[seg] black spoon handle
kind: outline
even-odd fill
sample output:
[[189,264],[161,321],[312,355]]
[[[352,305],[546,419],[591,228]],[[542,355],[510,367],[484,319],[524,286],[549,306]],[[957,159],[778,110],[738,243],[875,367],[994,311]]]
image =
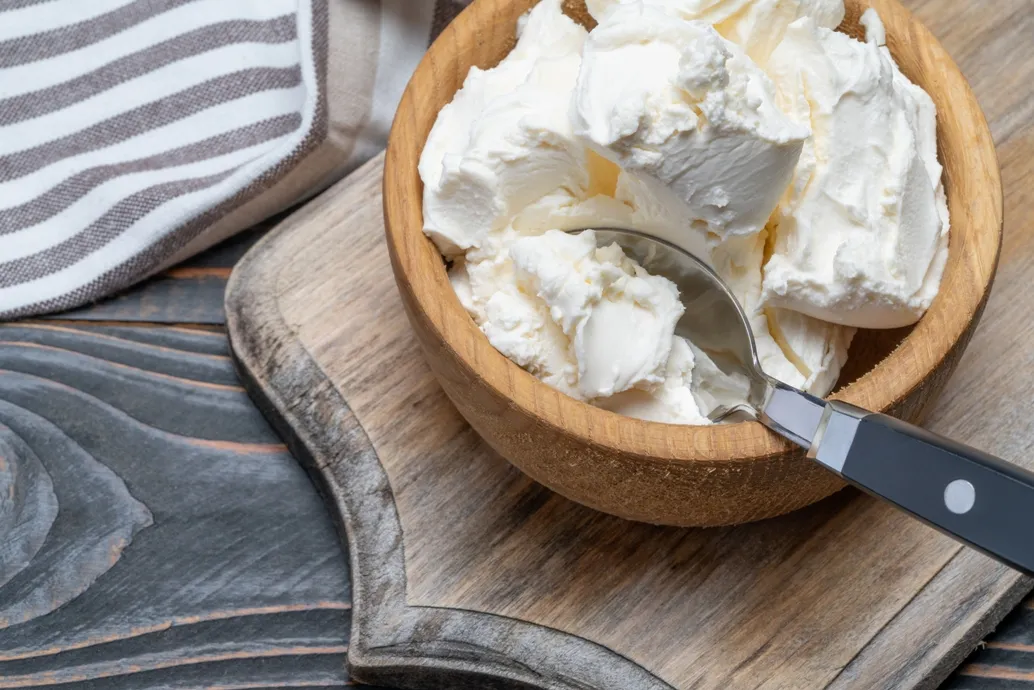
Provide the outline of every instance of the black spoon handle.
[[1028,575],[1034,573],[1034,473],[980,451],[885,415],[871,413],[835,400],[827,404],[808,455],[862,489],[891,503],[951,536]]

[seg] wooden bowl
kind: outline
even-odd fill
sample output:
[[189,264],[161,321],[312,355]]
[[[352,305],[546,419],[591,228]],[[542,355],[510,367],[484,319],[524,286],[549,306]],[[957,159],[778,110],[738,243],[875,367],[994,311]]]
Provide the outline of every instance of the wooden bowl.
[[[418,67],[402,99],[389,139],[384,176],[384,211],[387,241],[393,268],[407,312],[430,365],[446,393],[469,423],[496,451],[540,483],[577,502],[624,518],[661,524],[703,526],[742,523],[787,513],[829,496],[843,485],[837,477],[803,458],[802,452],[754,422],[701,427],[669,425],[623,417],[575,400],[542,383],[495,350],[462,307],[450,285],[440,253],[422,233],[422,186],[416,168],[424,142],[440,108],[451,100],[471,66],[492,67],[513,47],[516,21],[536,0],[475,0],[438,39]],[[993,281],[1001,241],[1002,192],[995,150],[986,122],[964,77],[934,37],[895,0],[847,0],[848,14],[840,30],[860,37],[859,16],[870,5],[877,9],[886,26],[888,47],[905,74],[928,91],[938,107],[938,141],[951,217],[950,251],[940,293],[921,322],[908,329],[858,332],[840,387],[833,397],[917,423],[953,372],[977,324]],[[569,14],[585,22],[584,5]]]

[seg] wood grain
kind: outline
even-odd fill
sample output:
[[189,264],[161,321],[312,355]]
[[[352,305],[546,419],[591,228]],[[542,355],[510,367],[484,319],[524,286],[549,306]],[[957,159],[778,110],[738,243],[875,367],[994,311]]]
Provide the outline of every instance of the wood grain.
[[[376,197],[381,163],[376,160],[304,209],[254,248],[236,268],[228,293],[229,335],[250,387],[300,456],[318,470],[337,505],[355,555],[353,640],[349,659],[357,678],[414,687],[480,687],[485,678],[505,679],[509,687],[574,688],[773,688],[930,687],[941,681],[1029,588],[1029,581],[876,502],[849,491],[783,518],[735,528],[688,530],[629,523],[579,507],[534,484],[487,447],[449,402],[425,363],[395,295]],[[989,395],[974,409],[966,388],[952,389],[933,410],[933,429],[965,438],[971,421],[1000,430],[1002,414],[1034,416],[1032,395],[1010,399]],[[1024,364],[1030,348],[975,350],[967,358],[977,377],[991,368],[1005,377]],[[1016,322],[1014,313],[990,320],[986,337],[995,341]],[[1016,460],[1018,447],[998,446],[991,449]],[[1013,375],[1014,386],[1030,385]]]
[[[402,99],[389,140],[384,173],[384,207],[386,234],[391,263],[407,314],[432,371],[463,417],[492,447],[534,479],[576,502],[619,516],[659,524],[709,526],[741,523],[782,514],[824,498],[843,486],[834,476],[803,459],[803,451],[753,422],[699,427],[662,424],[623,417],[575,400],[541,382],[496,351],[462,307],[449,282],[441,255],[422,231],[422,188],[416,168],[424,142],[442,106],[450,101],[471,66],[487,67],[496,64],[511,48],[517,19],[535,0],[478,0],[442,33],[418,67]],[[860,36],[859,16],[866,7],[876,7],[886,28],[888,46],[904,73],[928,91],[938,108],[938,147],[952,221],[949,256],[939,294],[929,310],[915,327],[888,335],[861,332],[851,354],[853,363],[833,397],[917,423],[951,376],[979,320],[990,288],[1001,243],[1002,201],[998,165],[987,124],[966,81],[936,39],[895,0],[848,0],[842,31]],[[966,2],[940,7],[947,15]]]
[[[175,615],[148,627],[148,602],[152,597],[149,586],[121,587],[114,592],[119,606],[106,615],[97,613],[79,622],[88,643],[61,651],[45,647],[54,630],[42,624],[25,636],[24,646],[40,650],[37,656],[0,662],[0,686],[47,687],[55,682],[78,688],[319,687],[345,687],[348,683],[338,649],[347,642],[349,592],[340,597],[322,594],[328,602],[313,610],[307,603],[291,603],[290,594],[277,594],[287,602],[256,608],[254,586],[263,586],[262,579],[284,577],[282,569],[259,560],[258,569],[248,578],[226,586],[224,608],[193,615]],[[226,357],[226,342],[221,333],[207,334],[177,327],[151,328],[62,324],[59,330],[48,323],[12,325],[2,332],[3,340],[46,344],[128,363],[140,355],[142,366],[183,378],[223,383],[233,382]],[[1034,617],[1028,604],[1018,609],[995,633],[987,647],[978,651],[947,685],[952,690],[982,690],[1033,687],[1034,652],[1027,649],[1033,641]],[[1007,188],[1021,189],[1034,155],[1030,149],[1007,147],[1002,157]],[[224,572],[243,552],[237,549],[206,555],[208,567],[192,578],[192,589],[203,591],[207,582],[226,581]],[[175,552],[147,556],[147,567],[135,565],[131,576],[144,585],[184,562]],[[109,640],[91,628],[111,617],[121,618],[120,625],[136,634],[125,639]],[[15,492],[41,490],[49,481],[49,475],[22,474]],[[292,483],[267,489],[292,493],[294,502],[316,501],[314,493]],[[255,409],[242,405],[221,417],[226,428],[233,428],[239,419],[256,415]],[[0,563],[6,564],[14,543],[1,510],[0,529],[8,538],[0,546]],[[312,515],[302,528],[326,533],[330,518]],[[524,513],[550,496],[542,489],[522,502]],[[180,511],[184,523],[205,518],[206,512],[195,507]],[[142,468],[138,481],[161,481],[168,476]],[[157,348],[134,355],[133,343],[147,343]],[[109,584],[102,576],[91,586],[101,593]],[[134,559],[140,540],[127,546],[127,558]],[[169,408],[173,414],[193,414],[186,408]],[[925,636],[939,640],[936,626]],[[994,313],[998,300],[992,300],[988,313]],[[335,545],[329,541],[320,548],[332,550]],[[343,559],[335,566],[347,573]],[[0,601],[7,602],[5,591],[0,588]],[[1003,271],[1013,264],[1006,255]],[[11,458],[9,451],[0,451],[0,457]],[[164,361],[148,359],[164,353]],[[194,360],[189,354],[208,355]],[[22,499],[23,506],[38,504]],[[45,526],[46,520],[28,522]],[[993,578],[982,585],[994,587]],[[264,552],[262,541],[254,545]],[[211,481],[222,482],[218,473]]]
[[0,688],[60,686],[76,688],[350,686],[344,664],[351,610],[348,568],[329,517],[310,481],[248,400],[233,373],[223,334],[174,329],[17,324],[0,325],[0,534]]

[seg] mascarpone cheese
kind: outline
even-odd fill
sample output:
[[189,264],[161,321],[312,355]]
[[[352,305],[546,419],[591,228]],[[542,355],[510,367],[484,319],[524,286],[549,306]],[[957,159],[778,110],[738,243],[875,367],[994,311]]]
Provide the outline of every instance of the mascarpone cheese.
[[568,112],[569,96],[577,77],[586,30],[561,13],[559,0],[544,0],[522,21],[522,31],[516,47],[497,67],[486,71],[473,66],[453,101],[441,110],[426,142],[418,170],[424,185],[424,229],[446,256],[454,256],[479,245],[488,233],[504,228],[519,211],[546,194],[561,188],[584,192],[588,184],[584,148],[573,138]]
[[[704,403],[711,402],[711,406],[704,410],[694,391],[694,372],[704,372],[707,365],[714,366],[699,350],[694,350],[688,341],[678,336],[674,336],[670,346],[670,353],[664,369],[662,383],[651,390],[633,389],[599,400],[596,404],[605,409],[627,416],[653,421],[678,424],[709,424],[705,414],[717,404],[706,399]],[[720,372],[714,367],[714,381],[721,378]],[[704,389],[697,387],[702,393]]]
[[717,237],[760,232],[790,180],[809,129],[793,122],[776,106],[773,82],[735,45],[729,42],[704,22],[683,20],[657,6],[641,2],[617,5],[604,14],[586,41],[571,111],[575,134],[627,171],[642,175],[645,183],[669,188],[688,208],[691,223],[684,232],[708,233]]
[[875,12],[866,12],[867,44],[831,31],[844,17],[842,0],[597,0],[587,3],[600,25],[589,33],[562,14],[561,0],[543,0],[520,21],[517,46],[496,68],[474,69],[431,129],[418,169],[424,184],[424,230],[452,263],[449,276],[460,301],[496,349],[551,386],[573,397],[622,414],[668,423],[703,424],[712,408],[742,400],[748,383],[724,376],[705,353],[673,332],[683,312],[674,283],[646,272],[614,246],[598,248],[592,231],[571,235],[561,231],[591,227],[635,228],[678,244],[711,264],[728,283],[752,322],[762,366],[768,374],[817,395],[826,395],[838,378],[856,325],[888,327],[916,320],[936,293],[945,258],[948,220],[936,151],[933,104],[923,91],[906,80],[883,46],[883,31]]
[[802,17],[810,17],[819,26],[834,29],[843,21],[845,12],[843,0],[587,0],[587,7],[596,21],[602,21],[605,14],[622,4],[629,4],[639,1],[654,5],[683,19],[702,21],[713,26],[724,37],[746,50],[750,58],[762,65],[782,39],[786,28],[794,21]]
[[949,218],[936,150],[935,106],[927,94],[904,77],[883,45],[884,31],[877,15],[870,9],[865,18],[869,39],[864,43],[817,25],[806,17],[792,24],[766,67],[778,86],[781,106],[792,116],[811,125],[813,136],[807,141],[792,182],[777,211],[773,252],[764,268],[763,301],[768,305],[792,310],[831,322],[867,328],[890,328],[913,324],[927,310],[938,290],[947,255]]
[[595,233],[591,230],[575,235],[551,229],[543,235],[521,238],[510,247],[510,254],[517,271],[517,283],[525,293],[536,295],[548,307],[552,320],[570,340],[570,349],[577,366],[577,387],[581,398],[590,400],[610,396],[634,387],[650,389],[663,384],[676,324],[684,311],[674,284],[666,278],[651,275],[623,254],[617,245],[597,248]]

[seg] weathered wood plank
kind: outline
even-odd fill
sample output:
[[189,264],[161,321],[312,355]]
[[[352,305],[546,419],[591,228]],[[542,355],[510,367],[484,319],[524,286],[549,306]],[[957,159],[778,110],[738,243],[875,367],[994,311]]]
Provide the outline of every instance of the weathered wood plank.
[[[107,417],[116,417],[123,411],[143,426],[141,433],[166,432],[188,438],[196,447],[203,439],[225,444],[237,443],[266,447],[272,452],[283,448],[279,441],[260,417],[254,414],[253,407],[239,384],[233,380],[228,360],[214,360],[211,355],[141,349],[147,356],[135,352],[132,359],[126,360],[127,348],[119,341],[94,340],[84,334],[81,349],[104,347],[107,355],[100,357],[67,349],[62,342],[66,333],[34,328],[35,339],[43,342],[28,342],[18,326],[0,325],[0,368],[20,391],[36,391],[35,395],[44,400],[83,401],[82,415],[92,416],[102,426]],[[222,366],[218,382],[207,380],[205,373]],[[188,406],[193,414],[169,414],[170,410]],[[193,373],[181,377],[185,367],[193,367]],[[45,371],[45,380],[35,375]]]
[[68,683],[95,678],[121,676],[182,666],[240,659],[322,656],[342,656],[347,650],[341,631],[347,629],[350,619],[350,609],[327,605],[322,608],[253,614],[207,620],[162,630],[140,631],[134,636],[111,642],[50,655],[24,658],[4,663],[0,688]]
[[55,686],[75,688],[348,686],[345,662],[351,613],[347,563],[329,517],[306,474],[274,436],[235,380],[221,335],[181,330],[12,324],[0,326],[0,496],[0,529],[6,527],[0,558],[0,688]]
[[343,677],[344,653],[319,655],[242,658],[172,666],[162,669],[79,681],[56,687],[60,690],[71,688],[78,690],[137,690],[143,688],[150,690],[240,690],[314,688],[327,688],[333,690],[354,690],[367,686],[357,686]]
[[227,278],[223,276],[201,275],[179,276],[162,274],[140,285],[98,303],[45,318],[56,318],[86,321],[165,322],[188,322],[208,324],[220,324],[224,322],[224,314],[218,302],[225,289]]
[[128,324],[124,322],[94,322],[70,321],[54,319],[45,321],[23,321],[13,325],[26,325],[58,327],[70,327],[84,333],[94,333],[103,334],[132,341],[203,354],[228,356],[229,352],[224,331],[220,326],[189,324],[168,325],[164,324]]
[[[102,359],[118,364],[195,381],[237,387],[238,381],[232,370],[227,367],[229,355],[181,350],[171,345],[175,340],[176,333],[162,333],[165,344],[136,340],[100,330],[44,325],[23,326],[16,324],[0,325],[0,344],[16,347],[29,347],[52,348]],[[204,340],[195,336],[193,340],[207,345]],[[223,340],[222,336],[214,335],[213,340]]]

